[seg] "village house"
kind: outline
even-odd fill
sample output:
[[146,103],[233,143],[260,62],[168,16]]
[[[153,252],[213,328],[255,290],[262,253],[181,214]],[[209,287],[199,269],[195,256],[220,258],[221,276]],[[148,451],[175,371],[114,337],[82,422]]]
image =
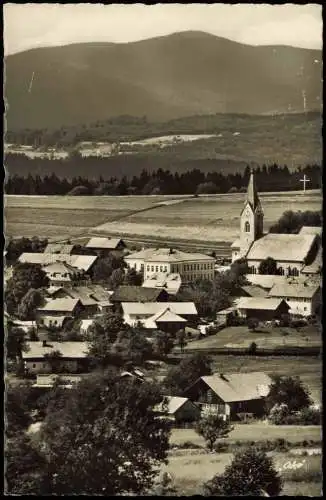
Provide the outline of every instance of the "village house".
[[73,387],[80,382],[83,378],[79,375],[73,374],[66,375],[50,374],[42,374],[40,373],[36,375],[36,382],[32,386],[32,388],[39,389],[47,390],[51,389],[56,382],[59,381],[61,382],[60,387],[69,389]]
[[152,409],[158,414],[158,416],[167,418],[173,422],[176,426],[181,425],[185,423],[192,423],[199,419],[201,414],[200,408],[187,398],[183,397],[169,396],[164,396],[164,400]]
[[50,265],[61,262],[66,264],[86,274],[90,272],[93,266],[97,259],[97,256],[91,255],[74,255],[66,254],[58,253],[60,254],[46,253],[38,253],[25,253],[21,254],[18,260],[21,263],[40,264],[43,268]]
[[289,313],[290,306],[283,299],[277,298],[264,297],[260,298],[256,297],[241,297],[235,301],[236,309],[239,317],[248,319],[251,318],[255,318],[261,321],[269,321],[279,319],[281,319],[282,315]]
[[143,282],[142,286],[145,288],[153,288],[158,289],[165,290],[168,294],[173,296],[177,294],[180,289],[182,282],[181,277],[179,273],[164,274],[159,273],[153,275],[149,278]]
[[83,312],[83,316],[91,317],[96,314],[109,312],[112,309],[113,305],[110,300],[111,294],[112,293],[104,289],[101,285],[89,284],[86,286],[62,287],[50,287],[47,291],[52,298],[64,298],[79,299],[84,309]]
[[297,234],[281,234],[269,233],[264,235],[263,230],[263,221],[264,215],[261,203],[257,192],[253,170],[250,177],[245,203],[240,215],[240,238],[231,245],[232,255],[232,262],[245,257],[247,260],[251,274],[258,274],[260,263],[268,258],[272,258],[276,261],[277,265],[278,274],[288,276],[298,276],[305,272],[305,268],[319,268],[314,264],[320,252],[320,236],[314,231],[302,230]]
[[122,239],[116,238],[96,237],[92,237],[85,246],[88,249],[95,252],[99,256],[107,256],[111,253],[114,253],[116,255],[122,255],[126,248],[126,244]]
[[64,327],[64,322],[71,318],[81,317],[84,312],[84,308],[81,303],[80,299],[63,298],[65,299],[54,299],[47,302],[44,306],[37,309],[36,314],[37,320],[37,324],[40,326],[60,328]]
[[186,324],[182,319],[193,323],[197,321],[198,313],[195,304],[192,302],[166,302],[162,303],[156,302],[151,302],[147,303],[121,303],[124,320],[129,325],[134,326],[140,322],[150,328],[155,328],[155,324],[167,322],[181,324],[181,322],[184,328]]
[[146,303],[151,302],[165,302],[169,299],[169,295],[165,290],[153,288],[145,288],[141,286],[121,285],[115,290],[111,296],[110,301],[116,306],[120,305],[123,302],[142,302]]
[[196,253],[188,253],[170,248],[161,248],[159,249],[147,249],[128,255],[125,260],[129,267],[144,273],[144,281],[148,280],[159,273],[167,275],[172,274],[179,274],[183,283],[186,282],[192,282],[201,279],[213,280],[215,272],[215,259],[207,255]]
[[265,398],[269,394],[270,386],[272,382],[271,378],[263,372],[252,372],[250,373],[241,373],[217,374],[200,377],[197,381],[184,391],[183,396],[188,398],[193,402],[200,407],[202,412],[213,412],[223,415],[227,419],[236,420],[241,417],[241,414],[250,414],[258,417],[263,415],[264,411]]
[[269,297],[285,300],[290,307],[289,313],[292,315],[305,316],[310,316],[315,314],[321,303],[321,289],[319,285],[310,286],[305,283],[301,284],[294,284],[274,285],[269,293]]
[[75,285],[85,280],[85,276],[84,272],[64,262],[56,262],[45,266],[44,265],[43,269],[47,276],[50,282],[50,286],[61,286],[70,287]]
[[155,330],[160,330],[169,333],[174,334],[180,330],[184,330],[187,324],[187,320],[179,315],[175,313],[167,306],[157,313],[144,320],[143,323],[144,328]]
[[[27,350],[22,352],[22,357],[24,368],[26,374],[34,374],[43,373],[47,374],[54,373],[80,373],[88,371],[88,364],[87,343],[83,342],[59,342],[33,341],[27,343]],[[52,352],[58,352],[62,355],[51,357]]]
[[44,248],[44,253],[59,254],[69,254],[71,255],[76,246],[77,245],[72,244],[62,243],[50,243]]

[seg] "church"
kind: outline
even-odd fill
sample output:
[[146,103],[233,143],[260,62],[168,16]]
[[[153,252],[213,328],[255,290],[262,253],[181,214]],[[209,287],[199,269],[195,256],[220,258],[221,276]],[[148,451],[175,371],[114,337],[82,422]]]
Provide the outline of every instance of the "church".
[[263,229],[264,212],[257,192],[253,170],[251,172],[245,202],[240,215],[240,237],[231,245],[232,257],[233,262],[241,258],[246,258],[248,263],[249,269],[251,274],[259,274],[259,264],[269,257],[273,258],[277,263],[278,274],[288,277],[304,276],[305,277],[315,276],[321,273],[322,260],[321,237],[321,228],[304,226],[298,234],[278,234],[272,233],[264,234]]

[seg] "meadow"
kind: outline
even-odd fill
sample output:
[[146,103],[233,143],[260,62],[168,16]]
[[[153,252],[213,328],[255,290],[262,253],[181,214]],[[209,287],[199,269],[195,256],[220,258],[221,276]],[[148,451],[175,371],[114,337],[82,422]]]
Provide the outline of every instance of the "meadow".
[[202,350],[220,348],[248,348],[252,342],[256,343],[259,348],[269,348],[295,346],[306,347],[307,345],[312,346],[321,347],[322,343],[321,335],[317,328],[312,326],[303,327],[298,329],[283,327],[271,327],[259,326],[256,331],[250,331],[246,325],[225,328],[214,335],[208,336],[200,340],[189,342],[185,349],[191,349]]
[[[239,229],[239,217],[246,195],[237,193],[236,194],[204,195],[196,198],[187,196],[93,196],[84,197],[54,196],[5,196],[5,211],[6,235],[12,237],[31,236],[36,235],[49,238],[53,241],[66,239],[70,237],[96,235],[106,236],[115,235],[162,240],[166,242],[173,241],[191,241],[199,245],[205,242],[231,242],[237,237]],[[264,222],[266,230],[277,221],[285,210],[320,210],[322,205],[322,193],[318,191],[278,193],[264,193],[260,194],[265,216]]]

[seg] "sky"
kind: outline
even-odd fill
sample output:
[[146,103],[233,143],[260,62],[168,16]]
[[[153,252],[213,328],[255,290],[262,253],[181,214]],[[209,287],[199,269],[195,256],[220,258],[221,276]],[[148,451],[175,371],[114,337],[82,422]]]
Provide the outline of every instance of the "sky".
[[18,4],[6,3],[4,7],[4,43],[5,55],[11,54],[37,47],[64,45],[71,43],[92,42],[108,42],[125,43],[183,31],[203,31],[239,42],[254,45],[287,45],[315,49],[322,49],[322,7],[318,4],[306,4],[302,5],[290,4],[279,5],[257,4],[157,4],[153,5],[135,4],[112,4],[108,5],[94,4]]

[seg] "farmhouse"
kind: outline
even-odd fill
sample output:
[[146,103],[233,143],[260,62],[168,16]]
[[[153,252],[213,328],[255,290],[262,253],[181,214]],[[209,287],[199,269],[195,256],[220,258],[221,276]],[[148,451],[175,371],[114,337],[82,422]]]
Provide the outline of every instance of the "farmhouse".
[[145,328],[156,330],[157,329],[167,332],[171,333],[175,333],[181,329],[184,330],[187,323],[187,320],[175,313],[168,307],[166,307],[159,312],[148,318],[144,320],[143,324]]
[[236,309],[240,317],[247,318],[253,317],[259,319],[257,320],[265,321],[277,319],[280,319],[283,314],[288,314],[290,307],[283,299],[277,298],[270,298],[244,297],[240,297],[236,302]]
[[277,234],[271,233],[263,235],[263,221],[264,215],[259,197],[257,191],[253,172],[252,170],[249,182],[245,203],[240,215],[240,238],[231,245],[232,255],[232,262],[242,257],[246,257],[251,274],[257,274],[260,263],[269,257],[273,258],[277,263],[277,267],[279,275],[292,276],[299,276],[303,271],[305,267],[313,265],[317,257],[320,246],[320,238],[316,231],[302,231],[298,234]]
[[[83,342],[52,342],[48,343],[44,341],[27,342],[27,350],[22,352],[22,357],[24,364],[25,373],[29,374],[46,373],[80,373],[87,370],[87,344]],[[59,352],[61,355],[51,357],[52,352]]]
[[176,273],[172,273],[167,275],[159,273],[153,275],[149,278],[143,282],[142,286],[145,288],[152,288],[165,290],[170,295],[176,295],[181,287],[182,282],[180,274]]
[[306,316],[314,315],[321,303],[321,289],[319,285],[311,286],[304,284],[296,284],[274,285],[269,294],[270,297],[278,299],[284,299],[290,307],[289,313],[293,315]]
[[[166,302],[162,303],[156,302],[149,302],[147,303],[121,303],[124,319],[127,324],[133,326],[139,322],[146,324],[146,320],[149,320],[148,325],[152,325],[156,319],[167,320],[167,318],[171,319],[171,322],[181,322],[180,319],[195,321],[198,315],[196,307],[193,302]],[[163,317],[159,316],[164,313]],[[152,328],[152,326],[147,327]]]
[[44,253],[61,254],[72,254],[73,250],[75,249],[75,245],[71,244],[63,243],[50,243],[44,248]]
[[111,297],[111,302],[115,304],[123,302],[165,302],[168,300],[169,296],[165,290],[157,288],[146,288],[141,286],[137,286],[121,285],[114,292]]
[[111,293],[99,285],[90,284],[86,286],[77,286],[69,288],[62,287],[50,290],[52,297],[59,298],[64,298],[79,299],[84,309],[84,313],[88,316],[101,312],[109,312],[112,308],[112,304],[110,300]]
[[68,287],[73,285],[83,280],[84,278],[84,273],[78,269],[64,262],[57,262],[44,266],[43,268],[50,282],[50,286],[55,286],[60,287],[64,286]]
[[49,301],[45,306],[38,308],[36,312],[38,325],[43,325],[47,327],[54,327],[61,328],[63,325],[66,319],[80,316],[85,311],[79,299],[73,299],[54,299]]
[[184,395],[199,406],[202,411],[215,412],[233,420],[239,418],[241,414],[247,413],[259,416],[263,415],[265,398],[269,392],[269,388],[272,383],[271,378],[263,372],[253,372],[249,373],[244,373],[216,374],[199,378],[195,383],[185,390]]
[[163,248],[159,249],[148,249],[126,256],[125,260],[129,267],[134,268],[139,271],[143,271],[145,281],[160,273],[165,275],[178,273],[180,275],[182,282],[191,282],[200,279],[205,279],[210,280],[214,278],[215,258],[206,255],[197,253],[188,253],[170,248]]
[[113,252],[117,252],[122,253],[126,248],[126,244],[122,239],[116,238],[94,237],[87,242],[86,247],[87,248],[95,252],[99,255],[105,256]]
[[187,398],[183,397],[164,396],[164,400],[159,404],[155,406],[153,410],[160,416],[165,416],[170,419],[176,424],[179,424],[187,422],[194,422],[200,418],[200,408],[197,406]]
[[89,272],[97,259],[97,256],[89,255],[71,255],[67,254],[37,253],[24,253],[19,257],[18,261],[22,263],[39,264],[43,267],[52,264],[59,262],[63,262],[74,268],[78,269],[80,271]]

